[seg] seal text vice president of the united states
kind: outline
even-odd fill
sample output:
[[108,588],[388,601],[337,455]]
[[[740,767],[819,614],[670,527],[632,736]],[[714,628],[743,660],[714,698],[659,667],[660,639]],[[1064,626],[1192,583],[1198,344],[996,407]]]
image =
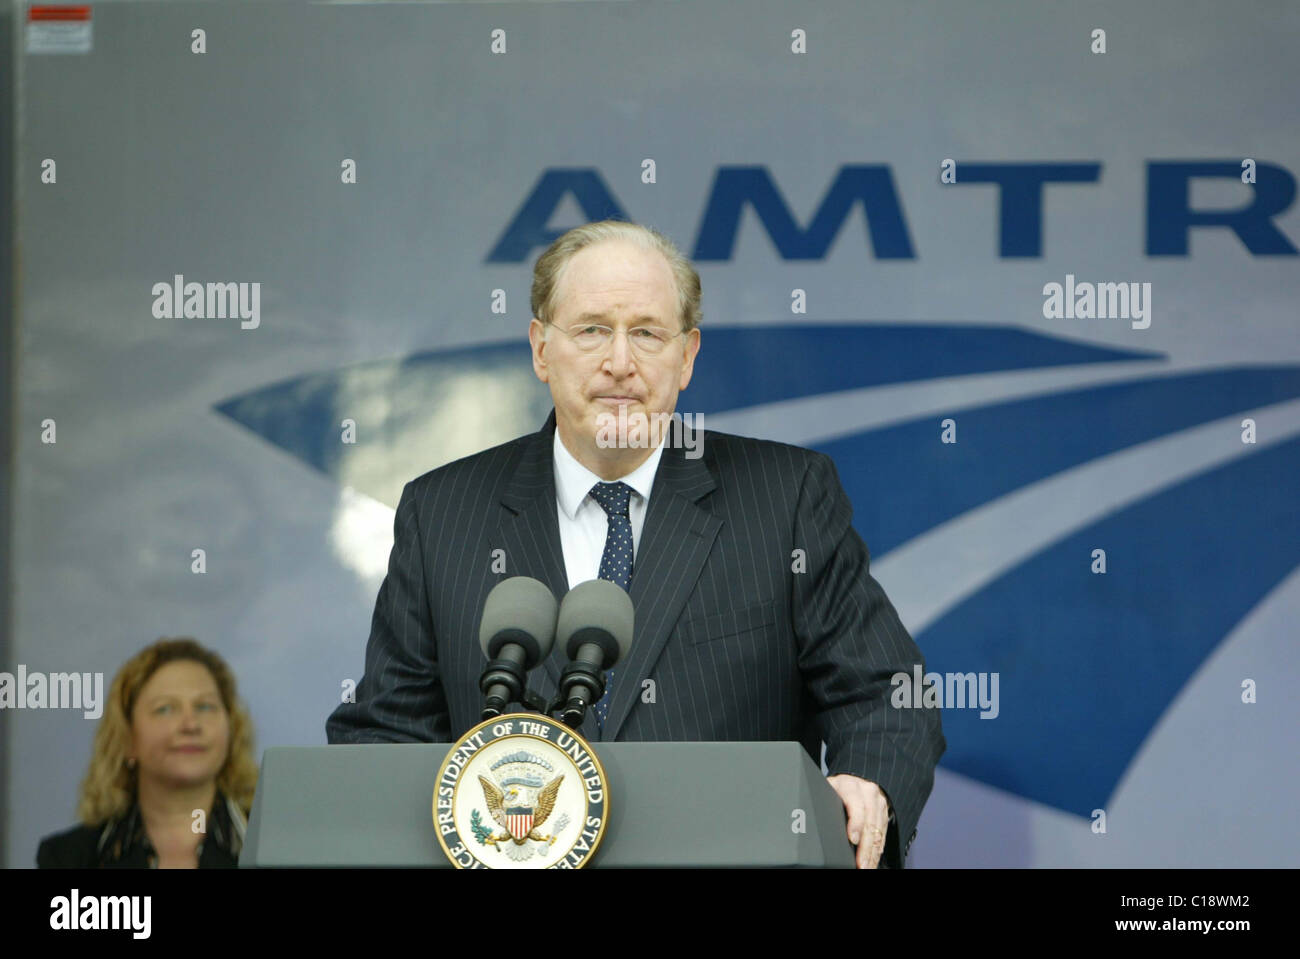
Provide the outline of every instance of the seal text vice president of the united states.
[[[482,700],[478,682],[485,660],[478,643],[479,618],[489,589],[508,576],[534,576],[561,598],[574,585],[599,576],[622,582],[635,606],[635,636],[627,658],[614,668],[607,698],[591,710],[581,731],[590,741],[799,741],[818,762],[824,739],[829,780],[846,806],[848,831],[861,867],[902,866],[945,745],[938,710],[893,708],[890,679],[924,660],[869,568],[868,548],[851,525],[851,507],[831,460],[824,454],[776,442],[705,431],[688,449],[676,441],[607,443],[610,415],[632,424],[669,416],[691,378],[700,343],[700,278],[690,263],[658,232],[619,220],[577,227],[557,239],[535,263],[529,332],[535,374],[550,387],[554,410],[540,431],[430,471],[406,484],[396,509],[394,546],[377,600],[356,701],[340,704],[326,721],[329,742],[450,742],[478,721]],[[563,660],[559,647],[530,677],[530,685],[547,698],[554,696]],[[806,568],[791,560],[800,549]]]

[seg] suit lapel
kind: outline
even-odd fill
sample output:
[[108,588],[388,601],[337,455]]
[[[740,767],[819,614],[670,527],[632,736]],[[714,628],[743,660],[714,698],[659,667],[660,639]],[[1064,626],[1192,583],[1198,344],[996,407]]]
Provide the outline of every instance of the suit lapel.
[[681,422],[674,421],[672,433],[667,439],[652,489],[648,510],[634,562],[630,591],[635,613],[634,639],[627,660],[616,668],[608,719],[601,737],[603,741],[613,741],[642,692],[641,683],[652,670],[702,570],[723,521],[696,503],[717,486],[713,476],[700,458],[686,459],[677,431]]
[[[630,592],[635,612],[634,640],[627,659],[616,667],[610,713],[602,736],[590,711],[580,731],[590,741],[613,741],[641,693],[641,682],[653,669],[704,565],[722,521],[696,503],[717,486],[703,459],[687,459],[679,437],[680,423],[675,421],[659,463],[634,563]],[[501,501],[511,513],[500,524],[493,546],[505,550],[507,576],[530,576],[543,582],[560,601],[569,589],[558,524],[553,459],[555,413],[553,409],[542,429],[531,437]],[[558,645],[544,663],[549,682],[542,694],[553,697],[567,659]]]
[[[559,534],[552,448],[556,416],[553,409],[543,428],[531,437],[501,500],[510,512],[499,526],[493,545],[504,550],[507,576],[527,576],[543,581],[559,602],[568,591],[568,578]],[[543,664],[548,680],[538,692],[550,700],[558,689],[561,670],[568,660],[557,646]],[[593,715],[588,715],[580,732],[590,740],[597,739],[598,729]]]

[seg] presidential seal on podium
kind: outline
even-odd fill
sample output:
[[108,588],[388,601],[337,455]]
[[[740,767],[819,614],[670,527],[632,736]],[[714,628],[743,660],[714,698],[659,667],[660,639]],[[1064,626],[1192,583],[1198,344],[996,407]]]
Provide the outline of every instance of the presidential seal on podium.
[[563,724],[536,713],[507,713],[479,723],[453,745],[439,769],[433,799],[433,819],[440,845],[457,868],[508,868],[515,869],[580,868],[589,862],[602,840],[607,819],[608,786],[604,768],[584,738]]

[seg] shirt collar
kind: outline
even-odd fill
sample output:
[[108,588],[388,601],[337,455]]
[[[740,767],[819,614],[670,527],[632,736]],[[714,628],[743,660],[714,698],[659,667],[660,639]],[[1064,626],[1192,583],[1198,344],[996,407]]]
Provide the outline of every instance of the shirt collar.
[[[114,864],[137,860],[152,867],[156,866],[157,854],[147,834],[138,802],[134,802],[121,818],[108,821],[101,832],[98,849],[101,864]],[[246,829],[246,820],[241,809],[218,789],[215,794],[204,839],[198,844],[196,852],[201,859],[205,842],[210,840],[228,856],[237,861],[241,852]]]
[[630,473],[613,481],[606,481],[592,472],[575,458],[563,443],[558,428],[554,431],[553,446],[553,456],[556,492],[559,505],[569,519],[574,519],[578,509],[595,484],[603,482],[624,482],[648,502],[655,476],[664,448],[664,439],[643,463]]

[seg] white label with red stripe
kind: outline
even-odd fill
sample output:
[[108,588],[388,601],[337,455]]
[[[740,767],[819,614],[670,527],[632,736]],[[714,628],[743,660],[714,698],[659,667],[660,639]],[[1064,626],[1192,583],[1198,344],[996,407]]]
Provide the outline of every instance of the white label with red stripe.
[[90,5],[30,5],[28,9],[25,40],[26,54],[83,54],[91,52],[93,44],[93,29]]

